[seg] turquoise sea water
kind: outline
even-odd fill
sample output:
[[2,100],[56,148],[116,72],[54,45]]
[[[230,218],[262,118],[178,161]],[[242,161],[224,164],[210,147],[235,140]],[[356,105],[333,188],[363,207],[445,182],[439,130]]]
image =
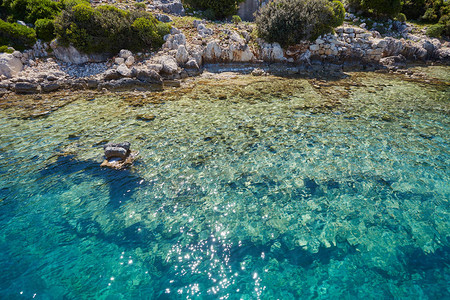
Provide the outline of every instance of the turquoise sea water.
[[[41,118],[23,118],[24,111],[18,106],[0,110],[0,299],[389,299],[450,299],[450,130],[450,72],[448,67],[421,68],[428,79],[409,81],[399,76],[369,73],[351,73],[348,78],[330,81],[272,77],[230,76],[220,80],[204,78],[194,80],[183,88],[130,96],[115,94],[91,96],[80,94],[78,99]],[[133,149],[141,151],[139,158],[130,169],[120,171],[101,169],[102,145],[109,141],[131,141]]]

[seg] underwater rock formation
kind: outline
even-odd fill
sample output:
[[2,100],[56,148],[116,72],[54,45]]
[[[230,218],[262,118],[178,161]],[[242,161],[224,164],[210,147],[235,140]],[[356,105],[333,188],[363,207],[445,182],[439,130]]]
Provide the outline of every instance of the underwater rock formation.
[[104,146],[104,153],[106,158],[101,165],[101,167],[107,167],[115,169],[122,169],[128,165],[132,164],[136,158],[139,152],[131,151],[130,148],[131,144],[128,142],[124,142],[122,143],[110,143]]

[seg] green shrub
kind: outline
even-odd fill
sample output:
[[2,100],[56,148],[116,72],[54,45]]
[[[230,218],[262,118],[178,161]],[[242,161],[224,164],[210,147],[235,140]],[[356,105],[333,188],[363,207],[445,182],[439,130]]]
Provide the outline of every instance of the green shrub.
[[215,18],[222,19],[228,16],[235,14],[238,8],[239,3],[246,1],[244,0],[182,0],[183,4],[189,6],[193,9],[198,10],[210,10],[214,13],[213,15]]
[[87,4],[82,3],[74,6],[67,6],[55,20],[55,31],[58,39],[61,43],[66,45],[71,44],[76,48],[86,53],[116,53],[121,49],[128,49],[134,51],[138,51],[150,48],[159,48],[163,43],[163,36],[170,31],[170,26],[161,23],[149,13],[141,11],[127,11],[121,10],[113,6],[105,5],[94,8]]
[[38,19],[35,23],[35,29],[37,37],[38,38],[48,42],[55,38],[55,29],[54,25],[53,20],[47,19]]
[[443,35],[448,36],[450,36],[450,15],[447,14],[447,15],[442,16],[439,21],[439,24],[443,25],[444,27]]
[[284,46],[292,45],[306,39],[310,40],[314,40],[320,35],[333,32],[333,28],[342,24],[345,12],[341,3],[331,2],[327,0],[279,0],[277,1],[272,1],[262,8],[256,18],[257,31],[259,36],[269,42],[277,42]]
[[345,4],[348,5],[348,6],[356,11],[361,9],[361,0],[344,0]]
[[425,0],[404,0],[403,2],[402,9],[402,13],[404,13],[408,19],[418,20],[425,12]]
[[235,24],[239,24],[241,21],[242,23],[242,21],[241,17],[237,15],[233,15],[232,18],[232,22]]
[[407,19],[405,14],[403,13],[399,13],[396,18],[398,21],[402,22],[406,22]]
[[3,0],[3,7],[5,10],[7,15],[11,16],[15,20],[20,20],[33,24],[39,19],[46,19],[44,18],[52,19],[59,13],[61,9],[61,5],[59,2],[55,2],[51,0]]
[[445,30],[445,26],[442,24],[435,24],[430,26],[429,26],[426,32],[427,35],[431,37],[439,38],[442,37],[443,34]]
[[11,46],[18,50],[23,50],[31,47],[35,44],[36,40],[36,35],[35,30],[26,26],[20,25],[16,23],[8,23],[0,20],[0,45],[6,45]]
[[134,6],[136,9],[141,10],[145,10],[146,6],[144,3],[135,3]]
[[210,20],[215,20],[216,18],[216,14],[214,10],[210,8],[209,8],[204,11],[203,10],[202,16],[203,14],[203,18]]
[[361,0],[361,4],[364,10],[368,12],[372,13],[376,16],[380,17],[381,16],[397,16],[400,11],[401,11],[402,5],[401,0]]
[[7,53],[11,54],[15,51],[11,49],[8,46],[4,45],[2,46],[0,46],[0,53]]
[[428,0],[426,3],[426,10],[424,14],[421,19],[427,22],[431,22],[434,23],[439,21],[441,17],[450,14],[450,3],[449,1],[439,0]]

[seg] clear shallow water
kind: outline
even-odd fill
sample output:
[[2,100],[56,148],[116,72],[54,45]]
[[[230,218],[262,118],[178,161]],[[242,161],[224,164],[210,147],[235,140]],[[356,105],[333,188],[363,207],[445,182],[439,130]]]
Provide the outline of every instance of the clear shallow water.
[[[92,98],[85,95],[43,118],[22,120],[20,107],[0,111],[0,266],[0,298],[5,299],[265,299],[338,299],[375,298],[442,299],[450,297],[449,104],[448,68],[434,67],[420,70],[442,81],[412,82],[391,75],[355,73],[348,78],[336,81],[240,76],[222,79],[198,79],[183,88],[159,93],[126,97],[122,94]],[[98,168],[102,158],[102,145],[107,141],[129,140],[141,156],[132,168],[121,172]],[[143,121],[141,115],[156,116],[153,121]]]

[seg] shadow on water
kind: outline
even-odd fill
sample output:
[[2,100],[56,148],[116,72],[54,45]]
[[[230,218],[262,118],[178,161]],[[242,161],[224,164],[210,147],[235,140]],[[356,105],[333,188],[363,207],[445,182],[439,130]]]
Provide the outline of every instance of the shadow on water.
[[[46,178],[51,177],[64,179],[70,177],[69,186],[77,185],[92,178],[98,178],[102,179],[104,183],[108,185],[109,193],[109,199],[108,208],[113,210],[117,209],[128,201],[136,190],[137,189],[147,185],[143,178],[138,175],[128,168],[123,170],[114,170],[107,168],[100,168],[99,163],[92,160],[82,161],[78,160],[72,155],[68,155],[66,156],[59,156],[55,162],[49,164],[44,168],[40,170],[40,178]],[[63,184],[63,181],[59,181]]]

